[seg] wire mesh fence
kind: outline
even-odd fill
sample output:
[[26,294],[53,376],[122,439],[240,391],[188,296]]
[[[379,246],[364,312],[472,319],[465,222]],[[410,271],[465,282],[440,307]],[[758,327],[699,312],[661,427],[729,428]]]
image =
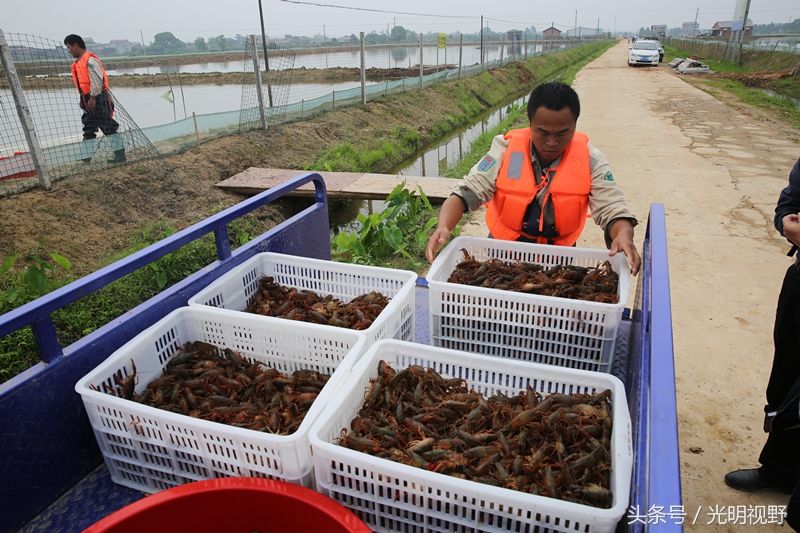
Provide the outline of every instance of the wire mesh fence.
[[290,92],[296,54],[290,49],[283,48],[278,54],[276,47],[270,52],[261,36],[250,36],[247,40],[245,52],[244,73],[239,121],[240,130],[263,128],[283,121]]
[[711,39],[695,38],[684,38],[668,37],[665,42],[682,50],[687,50],[691,56],[705,59],[730,60],[737,58],[741,51],[745,51],[775,55],[791,56],[796,60],[800,54],[800,35],[786,35],[769,39],[761,39],[740,43],[735,38],[719,37]]
[[[482,48],[479,43],[447,43],[443,46],[430,43],[395,45],[373,45],[364,47],[363,60],[365,71],[363,94],[360,79],[361,50],[359,45],[309,49],[297,48],[291,42],[285,41],[279,47],[271,41],[269,52],[273,95],[277,89],[280,98],[273,98],[273,106],[268,105],[267,73],[262,71],[260,79],[266,126],[304,119],[335,109],[371,101],[384,96],[421,89],[443,81],[473,76],[511,62],[586,44],[588,39],[520,40],[485,42]],[[255,72],[252,68],[254,50],[262,57],[261,38],[255,37],[256,46],[248,43],[239,127],[243,130],[261,127]]]
[[[166,168],[158,151],[112,92],[97,98],[98,106],[92,114],[81,110],[79,93],[73,85],[71,71],[72,59],[61,43],[33,35],[0,33],[0,50],[4,58],[0,75],[0,196],[18,193],[42,183],[43,176],[53,181],[70,175],[101,170],[112,165],[123,163],[142,166],[142,171],[164,172]],[[35,79],[35,88],[28,87]]]
[[[73,85],[70,67],[73,60],[60,42],[22,34],[8,34],[8,50],[17,71],[33,124],[27,130],[21,119],[4,69],[0,81],[0,195],[14,194],[40,183],[27,135],[32,132],[41,144],[43,169],[52,179],[103,168],[115,161],[115,153],[124,148],[128,164],[152,164],[142,171],[163,172],[168,168],[159,154],[179,151],[212,137],[308,118],[320,113],[390,95],[424,88],[443,81],[471,76],[510,62],[586,44],[590,39],[514,39],[481,43],[448,40],[442,47],[433,42],[365,45],[363,55],[365,70],[364,96],[360,82],[361,48],[359,41],[315,48],[303,47],[301,40],[268,39],[266,58],[261,36],[247,37],[245,53],[239,53],[234,60],[220,65],[178,63],[177,56],[162,59],[157,73],[145,75],[148,67],[124,68],[107,66],[118,131],[108,136],[99,131],[96,139],[83,139],[78,92]],[[213,112],[194,112],[198,104],[213,108]],[[179,118],[178,95],[182,103],[184,118]],[[152,124],[139,129],[137,121]],[[256,68],[261,86],[260,105]],[[218,82],[216,76],[224,76],[226,81]],[[120,102],[120,94],[131,114]]]

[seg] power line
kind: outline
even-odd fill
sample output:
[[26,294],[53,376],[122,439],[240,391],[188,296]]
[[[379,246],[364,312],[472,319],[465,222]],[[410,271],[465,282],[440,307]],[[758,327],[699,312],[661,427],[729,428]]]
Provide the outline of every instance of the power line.
[[431,14],[385,10],[347,6],[328,4],[295,0],[280,0],[283,2],[305,5],[310,5],[320,7],[325,7],[342,9],[360,11],[394,14],[418,16],[441,18],[472,19],[480,18],[477,16],[469,16],[447,15]]
[[538,25],[551,25],[551,23],[555,25],[568,26],[567,24],[561,23],[552,23],[552,21],[542,22],[527,22],[516,20],[515,21],[493,18],[486,17],[486,21],[490,21],[508,23],[519,25],[535,26]]

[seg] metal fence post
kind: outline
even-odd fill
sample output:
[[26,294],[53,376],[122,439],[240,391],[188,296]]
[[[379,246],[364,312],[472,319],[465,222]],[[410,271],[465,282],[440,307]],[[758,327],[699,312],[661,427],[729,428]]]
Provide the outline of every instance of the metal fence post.
[[423,62],[423,40],[422,33],[420,33],[420,53],[419,76],[419,81],[420,89],[424,88],[423,75],[424,77]]
[[503,63],[505,46],[505,40],[501,40],[500,45],[501,50],[500,51],[500,65],[504,64]]
[[264,108],[264,103],[259,60],[255,37],[253,34],[250,37],[253,48],[253,63],[255,76],[256,88],[258,104],[261,129],[267,129],[266,118]]
[[304,117],[304,99],[301,99],[301,119],[305,118]]
[[335,90],[332,90],[332,109],[335,109]]
[[200,135],[197,122],[196,114],[193,110],[193,123],[196,140],[199,141],[200,139]]
[[16,108],[28,145],[35,170],[39,179],[39,184],[46,190],[50,190],[51,182],[45,165],[46,161],[35,129],[32,117],[17,73],[12,58],[11,53],[2,30],[0,30],[0,60],[6,73]]
[[363,30],[360,34],[360,75],[361,93],[361,97],[362,105],[366,105],[367,101],[365,86],[365,53],[364,34]]
[[463,47],[463,34],[460,35],[459,54],[458,79],[461,79],[462,75],[462,69]]

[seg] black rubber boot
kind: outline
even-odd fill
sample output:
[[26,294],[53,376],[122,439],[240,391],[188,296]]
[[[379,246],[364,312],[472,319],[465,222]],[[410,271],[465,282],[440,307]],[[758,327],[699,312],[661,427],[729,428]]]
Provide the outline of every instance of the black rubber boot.
[[108,159],[106,163],[113,164],[126,162],[125,148],[118,150],[113,152],[114,156],[113,159]]

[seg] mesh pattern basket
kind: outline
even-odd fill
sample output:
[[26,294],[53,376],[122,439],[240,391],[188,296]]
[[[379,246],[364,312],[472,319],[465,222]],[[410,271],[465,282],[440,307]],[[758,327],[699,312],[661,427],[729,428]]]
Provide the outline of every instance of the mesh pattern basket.
[[[437,257],[428,274],[429,287],[431,344],[438,346],[477,353],[581,369],[610,372],[617,334],[630,287],[630,271],[625,257],[621,253],[609,258],[608,251],[523,243],[475,237],[456,237]],[[446,281],[463,259],[462,248],[478,261],[495,259],[542,264],[546,268],[561,265],[595,267],[608,260],[619,275],[618,303],[610,304],[523,293],[451,283]]]
[[[615,377],[605,374],[495,358],[387,339],[374,344],[357,364],[338,394],[336,403],[328,406],[308,433],[312,448],[317,490],[349,507],[375,531],[434,531],[601,532],[612,532],[627,509],[632,468],[631,424],[623,383]],[[612,508],[603,509],[488,485],[431,472],[352,450],[334,444],[343,428],[347,428],[362,406],[370,378],[376,378],[379,360],[384,360],[397,370],[413,365],[433,368],[445,377],[465,379],[468,386],[487,397],[497,393],[516,395],[529,386],[540,393],[595,393],[610,389],[612,396],[613,424],[611,442],[611,489],[613,493]]]
[[[113,481],[122,485],[147,492],[153,492],[189,482],[211,478],[238,476],[278,479],[306,486],[313,484],[312,464],[307,434],[312,423],[328,402],[364,349],[364,337],[353,332],[295,322],[245,316],[227,311],[184,307],[173,312],[123,346],[77,383],[75,389],[81,395],[92,427]],[[296,431],[289,435],[275,435],[194,418],[149,406],[100,392],[90,387],[113,386],[113,376],[119,369],[127,377],[132,371],[131,361],[136,365],[136,393],[142,393],[148,383],[162,374],[168,362],[186,342],[198,340],[239,351],[247,359],[260,361],[287,374],[300,369],[309,369],[332,375]]]
[[313,291],[322,296],[330,295],[345,302],[370,291],[377,291],[392,299],[369,328],[359,331],[367,337],[367,346],[377,339],[392,338],[413,341],[416,273],[407,271],[320,260],[268,252],[257,255],[218,279],[188,301],[190,306],[213,306],[242,312],[252,303],[261,277],[270,276],[280,285]]

